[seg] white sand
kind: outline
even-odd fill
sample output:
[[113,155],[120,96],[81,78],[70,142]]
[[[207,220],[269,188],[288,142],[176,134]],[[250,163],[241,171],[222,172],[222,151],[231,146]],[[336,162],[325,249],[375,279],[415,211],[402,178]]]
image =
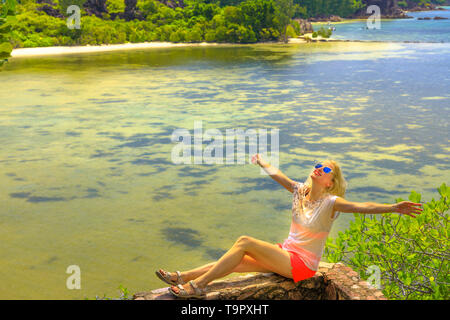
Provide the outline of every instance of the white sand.
[[[122,50],[144,49],[153,48],[167,48],[172,47],[195,46],[206,46],[229,45],[244,45],[242,44],[235,44],[209,43],[205,42],[199,43],[182,43],[160,42],[145,42],[143,43],[132,43],[122,44],[106,45],[92,46],[88,45],[84,46],[63,46],[47,47],[23,48],[13,49],[11,56],[15,58],[18,57],[43,56],[51,55],[72,54],[84,53],[103,52]],[[305,43],[306,41],[299,39],[293,39],[289,39],[289,43]]]
[[25,48],[14,49],[11,54],[12,57],[22,57],[42,55],[55,55],[79,53],[86,53],[101,52],[121,50],[130,50],[137,49],[158,48],[175,47],[188,46],[193,46],[218,45],[215,43],[182,43],[160,42],[146,42],[142,43],[130,43],[122,44],[104,45],[92,46],[88,45],[84,46],[63,46],[47,47]]

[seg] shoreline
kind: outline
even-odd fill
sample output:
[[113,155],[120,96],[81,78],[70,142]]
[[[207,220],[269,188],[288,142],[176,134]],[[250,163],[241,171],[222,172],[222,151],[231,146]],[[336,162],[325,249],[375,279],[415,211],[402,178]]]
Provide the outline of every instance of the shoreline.
[[232,46],[279,45],[300,44],[332,42],[361,43],[442,43],[440,42],[403,41],[360,40],[323,38],[319,36],[316,38],[312,38],[312,33],[308,33],[298,37],[299,38],[289,38],[288,43],[280,42],[263,42],[246,44],[232,43],[209,43],[205,42],[197,43],[182,43],[160,42],[127,43],[123,44],[113,44],[92,46],[88,45],[84,46],[60,46],[46,47],[24,48],[13,49],[10,59],[15,58],[40,57],[73,54],[95,53],[119,51],[124,51],[144,49],[170,48],[181,47],[195,47],[218,46]]
[[134,50],[145,49],[170,48],[181,47],[195,47],[218,46],[232,46],[265,45],[274,45],[281,44],[279,45],[302,43],[308,43],[308,41],[302,38],[289,38],[288,43],[271,41],[273,42],[262,42],[245,44],[241,43],[212,43],[207,42],[195,43],[188,43],[156,42],[129,43],[119,44],[109,44],[90,46],[92,45],[72,46],[57,46],[45,47],[23,48],[17,48],[12,50],[10,59],[15,58],[58,55],[105,52]]
[[45,47],[23,48],[17,48],[12,50],[11,54],[11,58],[15,58],[37,56],[62,55],[69,54],[88,53],[105,52],[142,49],[155,48],[161,48],[195,46],[207,46],[222,45],[218,43],[208,43],[204,42],[200,43],[182,43],[160,42],[144,42],[140,43],[109,44],[90,46],[92,45],[72,46],[57,46]]

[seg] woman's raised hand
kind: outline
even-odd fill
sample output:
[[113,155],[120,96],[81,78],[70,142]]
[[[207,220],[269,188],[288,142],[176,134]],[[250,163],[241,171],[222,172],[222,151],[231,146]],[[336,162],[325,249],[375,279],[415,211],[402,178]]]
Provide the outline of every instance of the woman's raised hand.
[[257,164],[259,165],[262,160],[261,156],[259,155],[261,154],[256,154],[252,156],[251,160],[253,164]]
[[421,208],[422,204],[408,201],[403,201],[398,203],[394,204],[394,212],[400,213],[403,214],[410,216],[414,218],[417,217],[414,215],[420,214],[424,210]]

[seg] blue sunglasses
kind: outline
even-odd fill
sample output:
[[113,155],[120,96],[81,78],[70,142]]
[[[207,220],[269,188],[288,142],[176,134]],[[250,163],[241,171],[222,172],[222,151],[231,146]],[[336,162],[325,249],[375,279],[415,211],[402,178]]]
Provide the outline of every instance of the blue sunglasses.
[[323,171],[326,173],[328,173],[332,172],[332,169],[328,167],[325,166],[324,168],[323,165],[320,163],[316,164],[315,167],[317,169],[323,167]]

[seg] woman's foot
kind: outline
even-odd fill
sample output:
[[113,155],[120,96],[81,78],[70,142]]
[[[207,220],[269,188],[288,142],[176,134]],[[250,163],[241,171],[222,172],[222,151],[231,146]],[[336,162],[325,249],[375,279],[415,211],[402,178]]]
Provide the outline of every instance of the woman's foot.
[[169,291],[176,296],[182,298],[204,298],[206,295],[206,289],[205,287],[201,287],[196,283],[192,280],[187,283],[183,285],[173,286],[171,286]]
[[169,284],[184,284],[185,282],[181,273],[182,272],[177,271],[172,273],[173,272],[168,272],[162,269],[159,269],[156,273],[160,279],[164,281]]

